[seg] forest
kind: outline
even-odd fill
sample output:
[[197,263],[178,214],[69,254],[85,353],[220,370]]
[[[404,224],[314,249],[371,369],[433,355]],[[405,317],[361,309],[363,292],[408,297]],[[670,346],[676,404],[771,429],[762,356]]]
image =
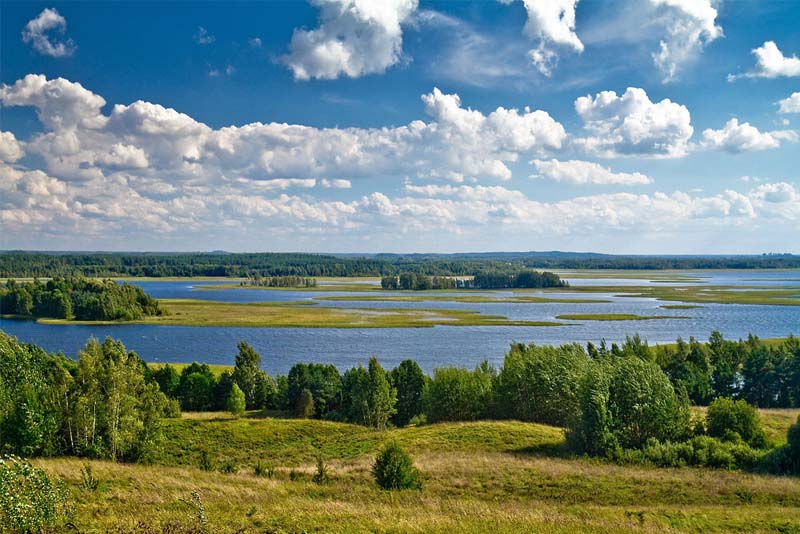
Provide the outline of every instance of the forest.
[[164,313],[157,301],[149,296],[139,287],[126,283],[118,284],[112,280],[97,280],[81,278],[54,278],[45,282],[38,281],[18,283],[10,278],[0,290],[0,313],[6,316],[14,316],[20,318],[32,318],[70,319],[88,321],[123,321],[136,320],[146,316],[158,316]]
[[800,267],[800,255],[776,254],[725,256],[627,256],[581,253],[542,252],[462,254],[346,254],[334,255],[295,253],[57,253],[7,251],[0,253],[0,278],[60,276],[113,277],[246,277],[253,274],[264,276],[338,277],[399,275],[404,272],[438,276],[468,276],[484,272],[511,272],[523,269],[748,269],[783,269]]
[[433,290],[456,289],[494,289],[517,288],[548,288],[569,287],[568,283],[552,272],[540,272],[532,270],[524,270],[516,272],[500,272],[496,271],[482,272],[475,274],[470,278],[465,278],[438,276],[429,276],[418,273],[402,273],[398,275],[382,276],[381,281],[381,288],[392,290]]
[[[427,376],[412,359],[386,371],[375,358],[342,373],[331,364],[298,363],[285,375],[271,377],[261,369],[262,356],[245,342],[239,342],[233,369],[216,375],[208,365],[196,362],[178,371],[169,364],[153,368],[115,339],[89,340],[76,362],[0,333],[0,451],[28,456],[66,454],[131,461],[143,460],[159,446],[159,419],[178,416],[181,411],[226,411],[240,415],[244,410],[353,423],[379,429],[453,421],[516,420],[565,427],[569,446],[574,454],[596,456],[619,462],[646,462],[662,466],[695,465],[795,473],[800,466],[800,424],[790,430],[789,445],[777,447],[766,439],[755,407],[800,407],[800,340],[791,337],[779,344],[767,344],[752,336],[735,342],[714,333],[708,343],[678,341],[675,345],[650,347],[636,335],[619,344],[542,346],[513,344],[499,369],[484,363],[473,369],[442,367]],[[709,406],[704,417],[692,416],[691,405]]]
[[240,286],[245,287],[249,286],[254,287],[268,287],[291,288],[309,288],[318,286],[316,278],[286,275],[282,276],[262,276],[256,273],[248,275],[247,279],[240,282]]

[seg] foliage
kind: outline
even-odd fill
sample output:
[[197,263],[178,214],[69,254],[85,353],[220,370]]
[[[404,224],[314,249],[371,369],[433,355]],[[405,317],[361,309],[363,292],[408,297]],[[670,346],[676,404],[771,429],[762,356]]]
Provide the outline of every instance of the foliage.
[[495,375],[494,369],[489,366],[486,361],[473,371],[461,368],[451,367],[435,369],[424,395],[424,403],[426,407],[426,414],[430,422],[447,421],[467,421],[480,419],[485,417],[489,414],[492,403],[492,385]]
[[64,527],[71,521],[73,510],[66,485],[59,479],[48,476],[44,470],[34,467],[27,461],[15,456],[0,457],[0,530],[13,532],[28,533],[40,532],[46,529]]
[[423,396],[427,378],[417,363],[412,360],[404,360],[388,374],[391,385],[395,388],[397,395],[396,412],[391,421],[397,426],[406,426],[413,418],[422,414],[424,409]]
[[379,487],[386,490],[420,489],[422,485],[420,476],[413,464],[411,457],[395,442],[389,442],[378,455],[372,467],[372,473]]
[[655,363],[632,357],[620,357],[609,360],[596,362],[584,378],[579,393],[580,413],[570,420],[569,437],[573,448],[579,452],[594,455],[615,455],[622,449],[640,449],[651,439],[666,441],[680,440],[688,435],[689,423],[688,402],[677,395],[669,380]]
[[292,288],[307,288],[316,287],[317,283],[316,279],[311,277],[291,276],[286,275],[282,276],[268,276],[262,277],[259,273],[249,275],[246,281],[241,282],[241,286],[269,287]]
[[308,418],[312,417],[315,411],[315,403],[312,392],[307,389],[303,389],[298,397],[298,399],[295,408],[295,413],[297,417],[304,418]]
[[242,341],[237,344],[238,350],[235,360],[235,367],[231,377],[245,395],[247,409],[260,409],[273,406],[275,401],[276,387],[274,381],[261,368],[261,355],[246,342]]
[[139,319],[145,316],[160,315],[164,313],[157,301],[148,296],[141,288],[127,283],[118,284],[112,280],[99,280],[79,278],[54,278],[44,283],[37,280],[19,284],[12,280],[7,281],[5,288],[0,288],[0,313],[26,316],[65,319],[110,321]]
[[234,384],[230,392],[227,402],[227,411],[236,416],[238,416],[244,413],[246,403],[244,394],[237,384]]
[[342,386],[341,376],[334,365],[297,363],[291,368],[287,376],[287,407],[297,407],[301,393],[306,389],[310,392],[313,398],[315,410],[314,415],[319,418],[325,417],[329,412],[339,410]]
[[516,344],[512,346],[497,377],[494,394],[498,405],[498,416],[562,426],[578,411],[578,387],[589,364],[589,359],[580,345],[575,344],[558,347]]
[[312,478],[312,481],[318,484],[325,484],[329,482],[330,476],[329,469],[326,465],[323,458],[321,456],[317,456],[316,469],[315,473]]
[[741,440],[750,446],[756,448],[764,448],[766,444],[766,437],[761,425],[758,413],[755,408],[750,405],[744,400],[734,400],[720,396],[709,405],[706,416],[706,428],[709,436],[731,441]]
[[343,414],[348,421],[380,429],[385,429],[390,417],[395,413],[396,391],[391,385],[385,372],[378,362],[373,356],[369,361],[367,370],[360,366],[347,371],[343,378]]

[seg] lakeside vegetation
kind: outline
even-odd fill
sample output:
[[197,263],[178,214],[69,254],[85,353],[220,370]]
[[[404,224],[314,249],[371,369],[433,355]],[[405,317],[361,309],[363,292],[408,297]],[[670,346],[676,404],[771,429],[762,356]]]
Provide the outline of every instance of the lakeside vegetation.
[[388,290],[411,290],[416,291],[458,289],[494,289],[517,288],[562,288],[570,286],[557,275],[551,272],[540,272],[532,270],[523,270],[515,272],[503,272],[497,271],[481,272],[468,277],[429,276],[418,273],[409,273],[405,272],[398,275],[385,276],[381,278],[381,288]]
[[[674,346],[651,347],[634,335],[623,344],[542,346],[514,344],[498,370],[484,363],[473,370],[446,366],[426,376],[411,359],[388,371],[375,360],[342,373],[330,364],[296,364],[286,376],[269,377],[261,368],[261,356],[245,343],[239,343],[232,372],[214,373],[208,365],[194,363],[178,371],[170,365],[150,366],[115,340],[89,341],[77,363],[0,334],[0,442],[3,451],[37,457],[41,472],[7,456],[0,468],[0,483],[5,490],[33,476],[46,481],[15,495],[24,500],[57,487],[70,492],[44,495],[48,502],[73,511],[68,520],[87,529],[113,528],[115,532],[199,532],[247,529],[288,532],[318,529],[390,531],[399,524],[374,514],[395,513],[415,523],[410,530],[439,531],[456,526],[466,531],[531,529],[548,524],[554,530],[725,530],[732,527],[755,531],[800,528],[800,479],[769,476],[762,473],[800,473],[800,410],[774,409],[800,405],[800,342],[795,338],[767,344],[753,337],[736,343],[715,333],[708,343],[678,341]],[[399,476],[403,469],[416,478],[402,484],[415,488],[392,496],[379,488],[403,487],[381,477]],[[537,504],[547,506],[559,520],[529,513]],[[63,525],[68,516],[57,511],[43,525]],[[180,409],[227,411],[180,414]],[[89,460],[47,457],[62,454],[81,456]],[[0,502],[0,517],[10,509]],[[709,406],[689,409],[689,403]]]
[[7,280],[4,287],[0,287],[0,315],[24,318],[47,318],[86,321],[114,321],[121,320],[130,321],[149,316],[158,316],[164,314],[158,302],[150,297],[139,287],[126,283],[118,284],[111,280],[98,280],[79,278],[54,278],[44,282],[37,281],[18,283],[13,280]]
[[294,276],[309,277],[332,276],[371,276],[398,275],[403,272],[442,276],[462,276],[491,271],[517,271],[521,269],[607,269],[630,270],[717,269],[800,269],[800,255],[776,254],[725,256],[623,256],[581,253],[545,252],[439,254],[369,254],[331,255],[292,253],[179,253],[169,254],[147,253],[53,253],[8,251],[0,253],[0,278],[48,276],[125,277],[245,277],[254,273],[264,276]]
[[635,321],[646,320],[669,319],[685,319],[689,317],[681,316],[665,316],[661,315],[655,316],[645,316],[633,314],[601,314],[561,314],[556,316],[557,319],[568,320],[602,321]]

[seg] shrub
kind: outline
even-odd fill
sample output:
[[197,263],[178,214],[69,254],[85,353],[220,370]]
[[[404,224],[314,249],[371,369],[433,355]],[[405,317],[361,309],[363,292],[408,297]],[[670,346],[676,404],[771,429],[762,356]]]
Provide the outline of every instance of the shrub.
[[33,467],[30,463],[18,457],[10,456],[0,459],[0,530],[14,532],[40,532],[45,529],[65,526],[70,521],[73,514],[68,491],[64,483],[58,479],[52,479],[41,469]]
[[642,460],[663,467],[679,467],[688,465],[724,469],[748,469],[756,467],[763,459],[763,452],[753,449],[741,441],[737,443],[727,442],[707,436],[697,436],[687,441],[675,443],[650,440],[643,450]]
[[214,471],[214,466],[207,451],[203,450],[201,453],[200,462],[200,466],[201,470],[206,471]]
[[244,413],[246,402],[245,395],[235,382],[231,388],[227,401],[226,406],[227,411],[237,417]]
[[296,415],[301,418],[309,418],[313,416],[315,411],[315,403],[311,392],[307,389],[303,389],[298,398],[295,408]]
[[255,476],[259,477],[263,477],[272,478],[274,474],[274,468],[271,466],[262,464],[259,460],[254,467],[254,472]]
[[83,466],[81,470],[82,482],[84,489],[91,491],[96,491],[99,486],[99,481],[94,475],[91,465],[87,463]]
[[418,471],[414,468],[413,463],[409,455],[397,444],[393,442],[387,445],[378,455],[372,468],[372,472],[378,485],[385,490],[421,489],[421,482]]
[[751,447],[762,448],[766,447],[766,437],[761,425],[759,416],[756,409],[743,400],[735,400],[721,397],[716,399],[709,405],[706,417],[707,434],[728,441],[736,441],[737,436]]
[[219,471],[226,474],[236,474],[238,471],[238,467],[234,459],[230,458],[225,460],[220,464]]
[[167,418],[181,418],[181,413],[180,402],[176,399],[168,399],[164,405],[163,417]]
[[324,484],[328,482],[330,478],[329,472],[328,468],[324,462],[323,458],[321,456],[317,458],[316,471],[312,479],[315,483],[320,484]]

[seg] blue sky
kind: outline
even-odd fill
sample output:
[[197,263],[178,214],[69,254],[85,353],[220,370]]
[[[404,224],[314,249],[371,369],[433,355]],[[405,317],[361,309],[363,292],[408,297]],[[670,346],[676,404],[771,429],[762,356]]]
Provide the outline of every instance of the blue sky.
[[617,253],[669,253],[800,252],[800,23],[800,7],[793,1],[634,0],[606,1],[575,0],[444,2],[405,0],[299,0],[282,2],[188,3],[2,2],[0,17],[0,247],[7,249],[400,251],[583,250]]

